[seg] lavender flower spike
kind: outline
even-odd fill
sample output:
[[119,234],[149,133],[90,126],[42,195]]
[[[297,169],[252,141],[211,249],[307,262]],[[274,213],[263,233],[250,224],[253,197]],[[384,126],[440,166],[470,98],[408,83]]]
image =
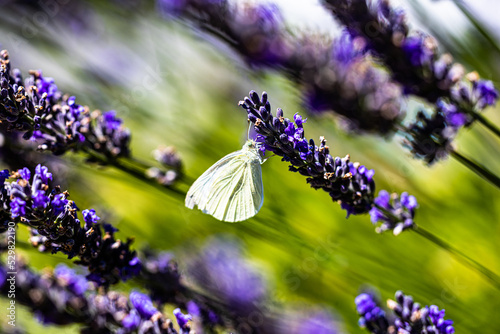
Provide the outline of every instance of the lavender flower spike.
[[[76,263],[86,266],[90,272],[87,278],[105,286],[116,283],[121,280],[125,280],[139,273],[141,266],[135,252],[130,249],[131,239],[125,242],[115,239],[114,234],[116,230],[109,225],[98,223],[100,218],[93,209],[83,211],[83,218],[85,222],[83,226],[77,214],[78,209],[74,202],[68,199],[69,193],[61,191],[60,187],[51,185],[52,175],[45,166],[38,165],[33,172],[26,168],[21,169],[11,174],[13,181],[9,182],[2,178],[4,182],[0,190],[0,201],[1,205],[0,216],[4,217],[4,223],[10,221],[27,225],[31,228],[31,243],[42,252],[63,253],[70,259],[77,257]],[[0,226],[0,231],[5,231],[7,226]]]
[[130,139],[130,132],[122,126],[122,120],[116,117],[116,113],[112,111],[102,113],[98,111],[90,112],[89,108],[78,104],[74,96],[69,97],[58,90],[52,78],[43,78],[41,71],[30,71],[31,77],[24,83],[19,70],[12,70],[8,52],[4,49],[0,54],[0,118],[2,122],[0,130],[23,133],[24,139],[39,143],[38,149],[45,151],[50,151],[56,154],[62,154],[69,150],[91,150],[109,158],[126,157],[130,155],[129,143]]
[[464,70],[462,65],[454,62],[450,54],[439,54],[437,41],[432,37],[420,31],[411,32],[406,20],[405,12],[399,8],[393,8],[388,0],[322,0],[335,17],[346,26],[353,35],[365,39],[367,47],[376,56],[385,62],[392,72],[393,79],[403,85],[406,93],[421,96],[433,104],[439,99],[446,99],[451,103],[457,106],[464,115],[468,115],[474,111],[480,111],[489,105],[493,105],[499,97],[499,93],[493,85],[491,81],[481,80],[475,72],[464,78]]
[[[141,333],[150,334],[156,333],[177,334],[172,321],[168,319],[152,305],[151,299],[147,296],[133,291],[128,298],[124,295],[114,291],[96,293],[93,286],[82,276],[77,274],[70,268],[59,265],[54,272],[41,275],[34,272],[25,264],[21,258],[16,258],[16,302],[29,308],[36,318],[44,324],[64,325],[69,324],[81,324],[80,334],[101,333],[110,333],[112,327],[112,332],[124,334]],[[6,297],[9,292],[9,284],[6,284],[6,267],[0,263],[0,293]]]
[[403,191],[400,197],[396,194],[390,195],[387,191],[381,190],[377,198],[374,199],[374,206],[369,212],[371,220],[373,224],[382,223],[376,230],[379,233],[389,230],[393,230],[394,235],[399,235],[402,231],[415,227],[413,220],[415,214],[415,210],[418,206],[416,198]]
[[357,311],[361,316],[358,322],[359,326],[368,330],[373,333],[382,333],[387,331],[389,326],[384,310],[380,308],[372,295],[367,293],[362,293],[355,298],[355,302]]
[[405,116],[401,106],[401,89],[399,85],[391,81],[389,75],[364,56],[365,44],[362,38],[352,38],[346,31],[339,39],[332,41],[323,36],[309,35],[298,35],[290,32],[277,6],[271,3],[246,1],[241,4],[236,2],[224,0],[201,1],[197,0],[156,0],[160,12],[188,20],[201,30],[216,36],[220,40],[234,49],[250,66],[279,70],[301,86],[303,98],[310,109],[321,111],[330,111],[340,116],[350,130],[365,133],[374,133],[389,137],[396,129],[395,125]]
[[291,171],[298,172],[302,175],[307,177],[307,181],[314,189],[322,189],[330,194],[333,200],[339,202],[348,215],[366,213],[372,208],[375,186],[373,179],[374,171],[358,163],[351,163],[349,155],[343,158],[337,157],[333,158],[329,153],[329,148],[324,137],[320,137],[320,145],[316,146],[312,139],[308,141],[305,137],[303,124],[307,121],[297,114],[294,115],[294,122],[284,117],[283,110],[278,107],[276,117],[272,115],[270,103],[267,99],[267,93],[263,93],[261,99],[255,91],[251,91],[249,96],[238,104],[247,111],[249,120],[254,123],[257,134],[256,140],[262,151],[268,150],[281,157],[283,161],[289,162]]
[[394,317],[386,315],[380,307],[371,294],[363,293],[356,297],[355,301],[358,313],[362,316],[359,321],[360,327],[365,328],[371,333],[376,334],[389,334],[393,333],[406,334],[453,334],[455,331],[453,325],[453,320],[444,320],[445,311],[438,308],[438,306],[433,305],[422,308],[419,304],[414,302],[412,297],[404,295],[401,291],[397,291],[395,295],[395,300],[387,300],[387,307],[394,312]]
[[250,91],[249,96],[238,104],[247,111],[249,121],[253,123],[257,132],[256,141],[259,148],[264,154],[266,150],[282,157],[282,161],[290,162],[289,170],[305,176],[308,183],[315,189],[322,189],[330,194],[333,200],[338,202],[347,213],[347,217],[352,214],[356,215],[370,212],[374,224],[380,221],[384,223],[377,229],[377,233],[392,229],[395,235],[414,226],[413,220],[417,204],[415,197],[404,193],[390,204],[388,193],[384,191],[380,193],[379,198],[374,199],[375,185],[373,178],[375,171],[367,168],[358,162],[352,163],[349,156],[343,158],[337,157],[333,158],[329,153],[329,148],[324,137],[320,137],[320,146],[316,146],[312,138],[308,141],[305,137],[303,125],[308,121],[296,113],[293,121],[285,117],[281,108],[277,109],[276,117],[272,115],[267,93],[262,93],[262,98],[254,91]]

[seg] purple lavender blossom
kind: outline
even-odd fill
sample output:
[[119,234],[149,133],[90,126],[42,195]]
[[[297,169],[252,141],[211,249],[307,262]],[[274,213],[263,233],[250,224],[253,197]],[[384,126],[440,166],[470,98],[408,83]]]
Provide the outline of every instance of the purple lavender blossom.
[[25,167],[19,170],[18,171],[19,175],[24,179],[29,180],[31,177],[31,171],[27,168]]
[[476,97],[478,102],[478,108],[481,109],[485,108],[487,106],[491,106],[495,104],[499,97],[499,93],[492,82],[488,80],[479,80],[473,82],[473,93]]
[[54,215],[57,216],[64,211],[64,210],[66,206],[69,202],[64,194],[58,194],[54,196],[52,200],[51,205],[54,211]]
[[82,215],[83,215],[86,226],[92,226],[92,225],[97,223],[101,218],[98,216],[97,215],[94,209],[87,209],[82,211]]
[[190,328],[188,322],[192,320],[192,315],[188,314],[183,314],[180,308],[176,308],[173,312],[173,313],[176,318],[178,324],[181,329],[182,333],[188,333],[190,332]]
[[440,310],[437,306],[433,305],[428,307],[421,308],[420,304],[414,302],[411,296],[404,295],[401,291],[397,291],[395,295],[395,301],[388,300],[387,305],[393,312],[395,317],[387,317],[384,311],[379,306],[371,294],[364,293],[360,294],[355,300],[358,312],[361,316],[359,323],[360,327],[365,328],[371,333],[378,334],[400,333],[403,334],[450,334],[454,333],[453,320],[444,320],[444,310]]
[[28,225],[31,229],[32,237],[29,241],[41,251],[62,252],[70,259],[78,257],[76,263],[88,267],[89,271],[87,278],[105,286],[110,285],[137,275],[141,269],[141,264],[134,251],[130,250],[131,239],[125,242],[115,239],[114,235],[116,229],[109,228],[104,224],[98,224],[99,218],[93,209],[84,210],[85,227],[77,217],[78,209],[73,201],[68,199],[69,193],[61,191],[60,186],[51,186],[52,175],[45,166],[38,165],[33,173],[24,168],[13,174],[14,182],[4,182],[1,190],[2,214],[17,223]]
[[471,123],[472,119],[462,112],[458,110],[457,106],[448,103],[441,99],[436,103],[436,112],[444,115],[445,121],[448,124],[452,127],[457,129],[461,127]]
[[424,66],[429,64],[433,59],[433,50],[426,47],[426,36],[420,35],[410,36],[404,40],[402,47],[403,50],[413,66],[418,67]]
[[47,196],[45,191],[43,190],[36,190],[32,197],[33,204],[32,205],[33,209],[44,209],[48,206],[50,202],[50,198]]
[[54,79],[49,77],[43,77],[42,72],[41,70],[37,71],[35,78],[37,79],[35,81],[38,92],[40,95],[47,94],[47,98],[49,99],[53,99],[56,95],[58,93],[58,89],[54,82]]
[[415,330],[420,329],[419,333],[446,334],[454,333],[453,321],[449,320],[444,320],[444,310],[440,311],[438,307],[434,305],[427,307],[421,308],[420,304],[414,302],[411,296],[404,295],[401,291],[397,291],[395,295],[395,301],[389,300],[388,303],[388,307],[394,312],[397,317],[394,322],[395,328],[404,333],[413,333]]
[[[163,314],[156,310],[147,296],[132,292],[129,298],[115,291],[101,292],[97,293],[83,276],[78,275],[72,270],[64,266],[58,266],[52,275],[48,274],[40,275],[28,268],[21,258],[16,258],[16,304],[27,306],[38,320],[44,324],[64,325],[69,324],[80,324],[82,333],[109,333],[111,327],[114,332],[125,334],[138,333],[152,334],[160,332],[170,334],[178,333],[172,326],[172,321],[168,320]],[[0,294],[7,296],[9,289],[7,284],[2,284],[5,280],[5,266],[0,264]],[[155,315],[143,320],[139,314],[138,310],[143,311],[145,315]]]
[[[286,29],[280,11],[274,4],[248,3],[239,6],[228,1],[210,1],[184,0],[180,17],[188,20],[202,30],[217,37],[231,47],[252,66],[280,70],[301,86],[305,104],[317,111],[330,111],[342,116],[343,124],[347,124],[350,130],[373,133],[388,136],[394,133],[396,125],[404,115],[401,106],[401,95],[402,91],[398,85],[391,82],[386,72],[378,68],[369,58],[364,56],[366,42],[362,38],[352,37],[347,31],[336,41],[325,40],[322,36],[297,36]],[[159,1],[160,8],[163,1]]]
[[[341,65],[345,66],[344,68],[347,69],[350,64],[358,59],[364,55],[366,51],[365,47],[365,43],[363,39],[355,37],[350,33],[346,30],[343,30],[340,36],[336,41],[332,50],[332,59]],[[342,68],[340,65],[339,68]]]
[[4,185],[6,179],[7,180],[10,176],[10,174],[8,170],[6,169],[0,171],[0,187]]
[[149,168],[146,172],[147,176],[156,180],[160,184],[167,186],[169,186],[173,184],[183,176],[183,168],[182,161],[180,157],[175,148],[171,146],[167,147],[160,146],[156,150],[152,151],[156,161],[160,163],[164,169],[153,167]]
[[63,264],[58,264],[54,270],[54,277],[60,281],[62,285],[67,286],[71,291],[80,296],[84,295],[88,288],[89,283],[85,277],[80,275],[76,274],[75,270],[72,269]]
[[358,163],[351,163],[349,155],[343,158],[338,157],[334,158],[329,154],[329,148],[324,137],[320,137],[320,145],[316,146],[312,139],[308,141],[305,137],[303,125],[305,121],[296,113],[294,117],[294,122],[284,117],[283,110],[278,108],[275,118],[271,112],[271,107],[265,92],[261,99],[256,92],[251,91],[249,96],[238,104],[247,111],[249,120],[254,124],[257,135],[256,140],[261,150],[268,150],[281,157],[283,161],[289,162],[291,171],[298,172],[302,175],[307,177],[307,181],[314,189],[322,189],[329,193],[333,200],[339,202],[342,208],[346,210],[348,215],[366,213],[372,208],[375,185],[373,179],[374,171]]
[[69,150],[90,150],[103,155],[108,158],[125,157],[130,155],[129,145],[130,139],[130,132],[122,126],[122,122],[112,110],[102,115],[97,111],[90,113],[88,108],[77,104],[73,96],[69,97],[58,90],[52,78],[44,78],[40,71],[30,71],[31,76],[24,86],[20,71],[12,70],[8,54],[5,49],[0,55],[0,103],[1,109],[0,120],[7,121],[2,124],[2,131],[24,133],[23,138],[39,143],[38,148],[43,151],[50,151],[56,154],[62,154]]
[[150,319],[154,315],[159,312],[154,306],[150,298],[146,295],[136,291],[130,292],[130,300],[132,304],[142,318],[146,320]]
[[[498,98],[498,92],[490,81],[477,81],[477,79],[470,80],[472,87],[463,80],[463,70],[461,65],[453,63],[452,57],[448,54],[439,55],[437,40],[419,31],[411,32],[407,24],[404,10],[392,8],[388,0],[369,1],[365,0],[323,0],[334,16],[348,28],[351,33],[366,40],[366,47],[391,70],[393,79],[402,84],[406,93],[418,95],[434,103],[440,98],[463,109],[466,114],[475,111],[480,111],[486,106],[494,104]],[[467,92],[458,97],[454,92],[458,86]]]
[[427,329],[431,334],[433,327],[436,329],[438,334],[451,334],[455,332],[453,325],[453,320],[444,320],[445,310],[440,310],[438,306],[434,305],[429,306],[431,307],[426,306],[425,308],[427,311],[431,320],[432,324],[430,327],[429,325]]
[[472,119],[456,109],[457,108],[440,100],[437,105],[436,113],[429,115],[423,110],[419,111],[416,116],[415,121],[408,126],[404,135],[403,145],[408,148],[415,157],[423,160],[429,165],[448,157],[453,148],[453,141],[458,131],[462,127],[462,123],[465,121],[464,125],[468,125]]
[[127,330],[132,331],[138,328],[141,322],[141,318],[139,314],[136,310],[132,310],[128,315],[123,318],[122,323],[123,327]]
[[166,167],[172,168],[179,171],[182,167],[182,161],[179,155],[174,147],[170,146],[167,147],[161,146],[153,151],[153,155],[156,161],[157,161],[162,165]]
[[394,235],[399,235],[402,231],[416,227],[413,221],[415,214],[415,210],[418,206],[416,198],[404,192],[399,196],[396,194],[390,195],[386,190],[381,190],[378,195],[374,200],[374,206],[370,211],[370,217],[373,224],[382,223],[377,229],[378,234],[387,230],[393,230]]
[[48,172],[48,168],[39,164],[39,165],[36,166],[35,171],[35,172],[40,178],[43,183],[47,184],[49,179],[52,180],[52,173]]
[[368,330],[373,333],[383,333],[388,330],[389,324],[384,311],[378,305],[378,303],[371,294],[366,293],[362,293],[355,298],[355,302],[357,311],[360,316],[361,316],[358,322],[359,326]]
[[11,211],[11,215],[13,218],[17,218],[26,215],[26,201],[25,201],[19,197],[14,197],[10,203]]

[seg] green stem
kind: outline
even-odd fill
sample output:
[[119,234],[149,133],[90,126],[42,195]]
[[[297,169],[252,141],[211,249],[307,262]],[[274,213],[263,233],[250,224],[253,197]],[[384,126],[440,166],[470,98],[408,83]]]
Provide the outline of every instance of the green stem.
[[500,47],[497,43],[494,38],[491,37],[491,35],[483,26],[471,12],[467,7],[462,0],[455,0],[454,3],[461,12],[468,18],[471,23],[489,43],[495,50],[496,52],[500,54]]
[[139,180],[148,184],[164,192],[174,194],[179,197],[185,197],[186,193],[178,189],[171,187],[162,185],[149,178],[145,174],[145,170],[140,169],[133,165],[130,161],[114,159],[109,159],[102,155],[97,153],[92,150],[87,148],[83,148],[82,151],[84,152],[94,159],[106,165],[110,165],[134,177]]
[[500,189],[500,178],[492,172],[480,164],[469,158],[453,150],[452,150],[450,154],[454,158],[461,163],[473,171],[478,175],[485,179]]
[[438,246],[446,250],[451,254],[459,261],[473,269],[482,276],[489,280],[492,285],[498,289],[500,289],[500,276],[495,273],[459,250],[455,248],[445,241],[425,229],[421,227],[416,227],[414,230],[415,232],[433,243]]
[[[500,277],[492,271],[480,263],[470,257],[464,253],[455,248],[442,239],[423,228],[416,225],[413,229],[416,233],[422,236],[435,244],[441,248],[447,251],[454,256],[457,260],[461,262],[470,268],[475,270],[490,281],[494,286],[500,289]],[[394,218],[395,216],[391,214],[391,212],[382,207],[375,205],[378,209],[382,211],[387,215]]]
[[497,127],[482,115],[476,112],[471,112],[470,115],[480,123],[497,136],[500,137],[500,129]]

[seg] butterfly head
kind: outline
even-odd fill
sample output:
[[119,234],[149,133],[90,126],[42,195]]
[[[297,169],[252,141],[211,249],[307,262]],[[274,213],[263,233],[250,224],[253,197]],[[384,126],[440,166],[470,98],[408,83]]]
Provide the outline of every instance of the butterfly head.
[[245,151],[249,151],[253,153],[254,154],[259,156],[262,161],[263,157],[263,151],[259,148],[264,144],[251,139],[250,139],[246,141],[246,142],[243,146],[242,150]]

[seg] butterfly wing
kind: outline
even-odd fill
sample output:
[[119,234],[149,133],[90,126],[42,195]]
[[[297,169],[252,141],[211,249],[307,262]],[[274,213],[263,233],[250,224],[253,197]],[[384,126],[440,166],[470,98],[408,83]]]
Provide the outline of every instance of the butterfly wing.
[[217,219],[229,222],[235,222],[245,220],[255,215],[261,207],[263,202],[263,189],[260,160],[257,156],[245,154],[243,151],[237,151],[226,156],[216,163],[197,179],[188,192],[186,199],[186,207],[193,208],[196,204],[200,210],[215,217]]

